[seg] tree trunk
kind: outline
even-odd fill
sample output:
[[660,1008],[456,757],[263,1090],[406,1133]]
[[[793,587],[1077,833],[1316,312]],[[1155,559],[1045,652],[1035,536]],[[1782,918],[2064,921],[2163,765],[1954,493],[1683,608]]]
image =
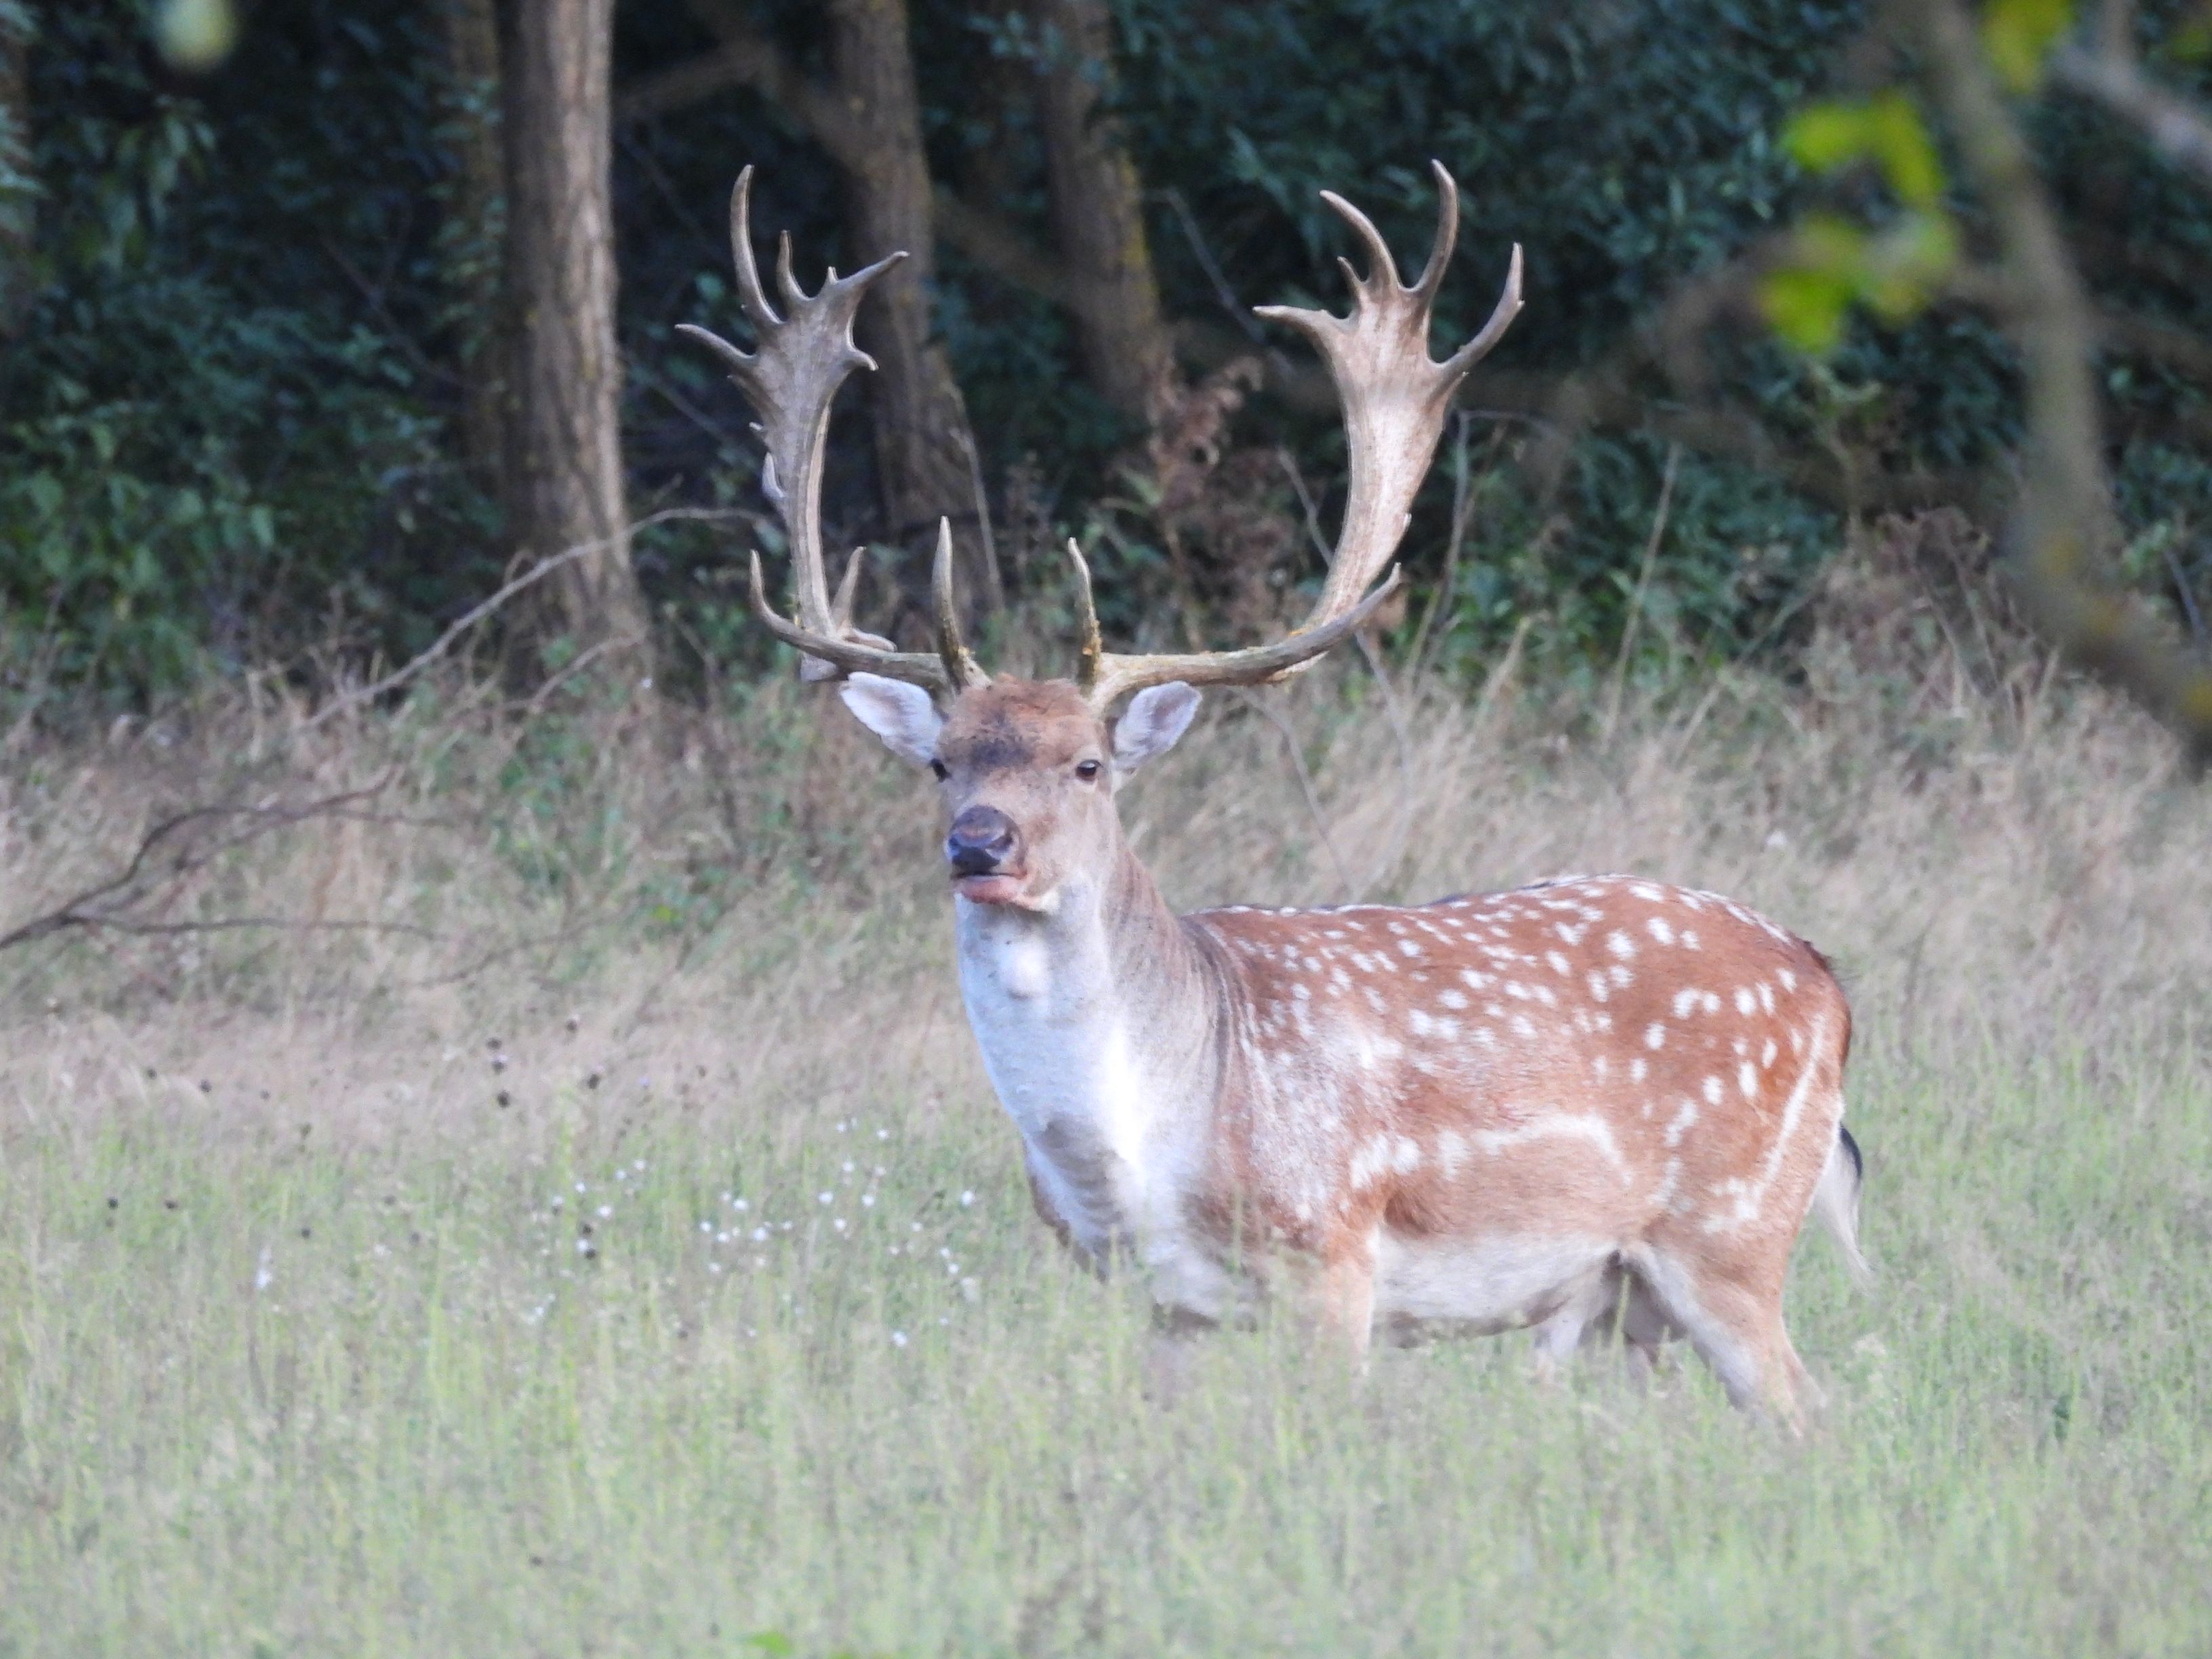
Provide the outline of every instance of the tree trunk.
[[843,158],[855,268],[902,248],[909,257],[874,289],[857,322],[857,339],[878,366],[866,379],[883,507],[889,536],[909,545],[927,544],[940,516],[971,520],[975,511],[964,405],[942,343],[932,334],[932,307],[935,271],[932,187],[925,157],[905,0],[830,0],[835,94],[863,136],[857,157]]
[[1114,82],[1110,15],[1105,0],[1032,0],[1042,43],[1039,102],[1054,234],[1072,287],[1070,296],[1086,377],[1103,398],[1127,415],[1150,419],[1153,401],[1169,387],[1174,363],[1144,227],[1139,180],[1110,101]]
[[508,338],[503,258],[507,223],[506,160],[501,145],[500,44],[496,0],[440,0],[436,8],[444,53],[439,80],[439,137],[452,171],[442,201],[445,216],[438,235],[438,253],[453,343],[453,362],[461,382],[459,430],[464,461],[474,483],[494,498],[503,497],[505,387]]
[[592,642],[643,631],[643,613],[629,561],[618,420],[621,371],[615,331],[616,274],[610,184],[610,76],[613,0],[516,0],[502,45],[508,216],[506,271],[513,329],[506,411],[507,526],[519,552],[537,559],[590,546],[546,584],[556,589],[539,608],[548,627]]
[[28,307],[35,282],[34,258],[36,185],[33,173],[30,121],[28,60],[34,25],[27,0],[0,0],[0,338],[13,332]]

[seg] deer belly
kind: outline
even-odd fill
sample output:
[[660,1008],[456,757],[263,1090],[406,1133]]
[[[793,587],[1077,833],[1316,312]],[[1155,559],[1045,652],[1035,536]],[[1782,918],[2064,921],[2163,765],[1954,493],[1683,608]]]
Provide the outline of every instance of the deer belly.
[[1516,1328],[1542,1321],[1610,1263],[1617,1247],[1612,1239],[1571,1234],[1493,1233],[1467,1236],[1407,1236],[1384,1228],[1376,1243],[1375,1310],[1376,1319],[1401,1326],[1438,1323],[1479,1333]]

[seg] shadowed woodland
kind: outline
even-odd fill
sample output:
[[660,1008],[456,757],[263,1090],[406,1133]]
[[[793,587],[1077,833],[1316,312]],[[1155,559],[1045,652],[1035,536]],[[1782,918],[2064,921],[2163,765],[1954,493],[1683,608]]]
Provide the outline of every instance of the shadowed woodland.
[[1251,316],[1259,303],[1335,303],[1343,232],[1316,191],[1351,193],[1409,259],[1427,238],[1432,155],[1466,191],[1462,254],[1438,312],[1440,352],[1478,324],[1512,243],[1527,249],[1528,311],[1466,386],[1403,553],[1411,582],[1383,634],[1403,659],[1475,683],[1510,643],[1559,675],[1678,675],[1749,658],[1793,672],[1814,596],[1871,526],[1930,523],[2047,634],[2202,743],[2208,491],[2203,247],[2212,234],[2206,18],[2186,5],[1812,5],[1249,4],[1050,0],[977,6],[433,0],[373,9],[332,0],[234,14],[224,0],[60,7],[0,4],[0,589],[12,720],[105,717],[257,672],[321,698],[414,657],[519,573],[570,556],[467,638],[526,680],[617,647],[680,695],[769,665],[743,614],[742,550],[781,550],[741,404],[678,323],[738,333],[724,204],[739,167],[757,166],[757,254],[787,228],[803,282],[905,251],[858,323],[878,369],[848,393],[832,439],[830,538],[870,549],[859,621],[902,640],[919,636],[934,524],[953,522],[970,617],[1027,637],[1066,636],[1058,540],[1079,538],[1124,637],[1234,640],[1291,616],[1322,574],[1310,531],[1341,495],[1341,448],[1325,377],[1304,344]]

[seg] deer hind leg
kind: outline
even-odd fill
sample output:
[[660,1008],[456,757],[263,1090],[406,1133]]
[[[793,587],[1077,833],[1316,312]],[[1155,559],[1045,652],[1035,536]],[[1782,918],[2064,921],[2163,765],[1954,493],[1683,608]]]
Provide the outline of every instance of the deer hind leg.
[[1730,1271],[1741,1264],[1714,1264],[1667,1249],[1641,1249],[1632,1264],[1664,1321],[1682,1331],[1721,1382],[1733,1405],[1751,1413],[1773,1416],[1794,1434],[1802,1433],[1798,1390],[1810,1384],[1782,1320],[1782,1273]]
[[1631,1379],[1639,1386],[1646,1384],[1660,1368],[1663,1343],[1684,1334],[1682,1328],[1668,1317],[1662,1304],[1640,1274],[1625,1268],[1620,1272],[1626,1286],[1618,1324]]
[[1595,1268],[1569,1291],[1562,1304],[1533,1328],[1538,1376],[1547,1383],[1557,1378],[1559,1368],[1579,1347],[1601,1345],[1609,1336],[1620,1297],[1623,1274],[1617,1261],[1608,1261]]

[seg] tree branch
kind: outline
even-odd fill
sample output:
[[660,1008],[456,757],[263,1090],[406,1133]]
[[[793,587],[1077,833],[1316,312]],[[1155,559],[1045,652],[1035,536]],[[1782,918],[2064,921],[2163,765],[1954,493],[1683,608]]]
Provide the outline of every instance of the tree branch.
[[2050,59],[2054,82],[2101,106],[2109,112],[2136,127],[2150,147],[2204,185],[2212,185],[2212,120],[2183,99],[2148,78],[2134,58],[2109,50],[2089,51],[2071,43],[2061,46]]
[[1911,21],[1925,50],[1924,74],[1957,138],[1968,174],[1988,208],[2000,243],[2010,300],[2004,316],[2022,359],[2027,384],[2028,436],[2021,495],[2006,535],[2008,556],[2032,615],[2053,642],[2136,696],[2183,735],[2198,762],[2212,758],[2212,666],[2173,647],[2126,593],[2103,580],[2098,557],[2114,536],[2103,460],[2101,416],[2093,366],[2098,325],[2026,142],[1984,63],[1972,21],[1957,0],[1899,0],[1897,14]]

